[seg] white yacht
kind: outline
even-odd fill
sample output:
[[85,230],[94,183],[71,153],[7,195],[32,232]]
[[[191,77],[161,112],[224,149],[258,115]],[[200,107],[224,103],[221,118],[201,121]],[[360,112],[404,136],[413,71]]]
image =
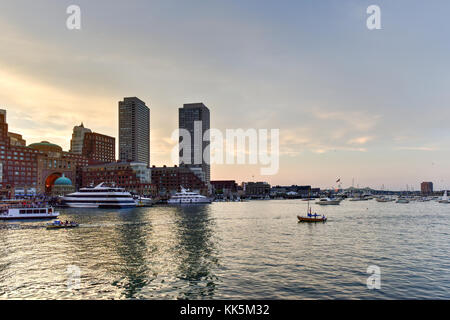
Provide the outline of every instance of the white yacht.
[[8,201],[8,203],[3,202],[0,206],[0,220],[30,219],[51,219],[55,218],[59,216],[59,212],[54,211],[52,207],[47,206],[43,204],[36,204],[24,203],[20,201]]
[[316,204],[323,205],[339,205],[341,201],[340,199],[323,198],[316,202],[315,202]]
[[437,202],[441,203],[450,203],[447,193],[447,189],[444,193],[443,197]]
[[176,193],[176,194],[169,199],[167,203],[170,204],[204,204],[211,203],[211,199],[207,197],[194,192],[187,191],[186,189],[182,188],[181,187],[181,192]]
[[62,197],[62,205],[73,208],[131,208],[136,207],[136,202],[131,194],[122,188],[105,186],[104,182],[94,187],[81,188],[78,192],[72,193]]
[[134,198],[137,207],[151,207],[153,204],[153,200],[154,199],[145,197],[138,196],[134,197]]

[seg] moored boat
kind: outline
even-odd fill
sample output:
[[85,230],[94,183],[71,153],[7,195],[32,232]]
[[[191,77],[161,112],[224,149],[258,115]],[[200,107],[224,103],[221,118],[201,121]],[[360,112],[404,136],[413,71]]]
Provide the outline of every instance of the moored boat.
[[168,204],[207,204],[211,203],[211,199],[207,197],[194,192],[187,191],[186,189],[182,188],[181,187],[181,192],[178,192],[167,201]]
[[333,199],[327,198],[323,198],[316,202],[315,202],[316,204],[323,205],[339,205],[341,201],[340,199]]
[[16,200],[12,201],[4,202],[0,204],[0,220],[5,220],[28,219],[51,219],[55,218],[59,216],[59,212],[54,211],[54,208],[46,205],[47,204],[38,204],[27,201]]
[[73,208],[132,208],[136,207],[136,202],[132,195],[123,188],[113,187],[108,187],[103,183],[101,183],[94,187],[82,188],[77,192],[68,194],[62,198],[62,205]]

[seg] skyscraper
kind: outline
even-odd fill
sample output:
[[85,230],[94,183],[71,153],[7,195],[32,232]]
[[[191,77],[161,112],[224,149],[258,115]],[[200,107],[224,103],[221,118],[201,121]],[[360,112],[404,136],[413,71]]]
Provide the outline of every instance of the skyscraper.
[[[202,176],[202,180],[208,185],[210,184],[210,153],[205,154],[204,152],[210,143],[209,128],[210,130],[210,110],[202,103],[193,103],[191,104],[184,104],[183,108],[179,108],[179,129],[185,129],[190,133],[191,139],[189,159],[183,159],[183,149],[180,150],[180,165],[185,165],[191,169],[195,173],[199,176]],[[180,142],[182,142],[182,135],[180,131]],[[208,132],[205,137],[206,130]]]
[[132,161],[143,162],[150,166],[150,110],[143,101],[135,97],[129,97],[119,102],[119,159],[122,161]]

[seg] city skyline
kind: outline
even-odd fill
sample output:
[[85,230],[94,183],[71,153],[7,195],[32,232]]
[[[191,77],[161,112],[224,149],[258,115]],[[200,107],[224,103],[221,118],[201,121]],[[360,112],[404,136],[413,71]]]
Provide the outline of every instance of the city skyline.
[[[370,31],[365,28],[367,1],[349,1],[342,5],[327,1],[315,6],[290,2],[285,9],[272,4],[251,2],[236,7],[237,2],[177,4],[179,12],[173,12],[170,3],[137,1],[130,7],[117,3],[79,1],[83,16],[82,31],[70,31],[65,28],[65,9],[69,2],[32,2],[1,3],[0,68],[0,107],[8,110],[10,128],[14,132],[21,133],[28,144],[48,140],[69,150],[72,126],[82,123],[97,131],[117,138],[117,102],[125,96],[137,96],[152,107],[151,165],[173,165],[169,152],[177,142],[170,139],[171,132],[177,128],[177,108],[184,103],[203,101],[214,115],[211,128],[280,128],[280,172],[274,176],[259,176],[259,166],[241,165],[212,165],[211,180],[267,181],[274,185],[308,184],[325,188],[334,186],[338,177],[344,186],[357,185],[402,190],[408,185],[419,191],[421,181],[433,181],[436,190],[450,187],[448,118],[450,118],[447,70],[449,66],[446,57],[450,51],[441,27],[445,12],[441,7],[424,3],[400,1],[393,3],[378,1],[383,13],[383,30]],[[135,22],[122,23],[120,19],[125,11]],[[118,47],[117,38],[126,39],[126,45]]]

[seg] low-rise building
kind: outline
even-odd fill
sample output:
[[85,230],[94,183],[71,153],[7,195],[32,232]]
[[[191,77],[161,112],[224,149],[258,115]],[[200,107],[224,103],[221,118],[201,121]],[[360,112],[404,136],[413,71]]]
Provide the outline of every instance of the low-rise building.
[[266,182],[243,182],[242,186],[246,196],[269,196],[270,194],[270,186],[271,185]]

